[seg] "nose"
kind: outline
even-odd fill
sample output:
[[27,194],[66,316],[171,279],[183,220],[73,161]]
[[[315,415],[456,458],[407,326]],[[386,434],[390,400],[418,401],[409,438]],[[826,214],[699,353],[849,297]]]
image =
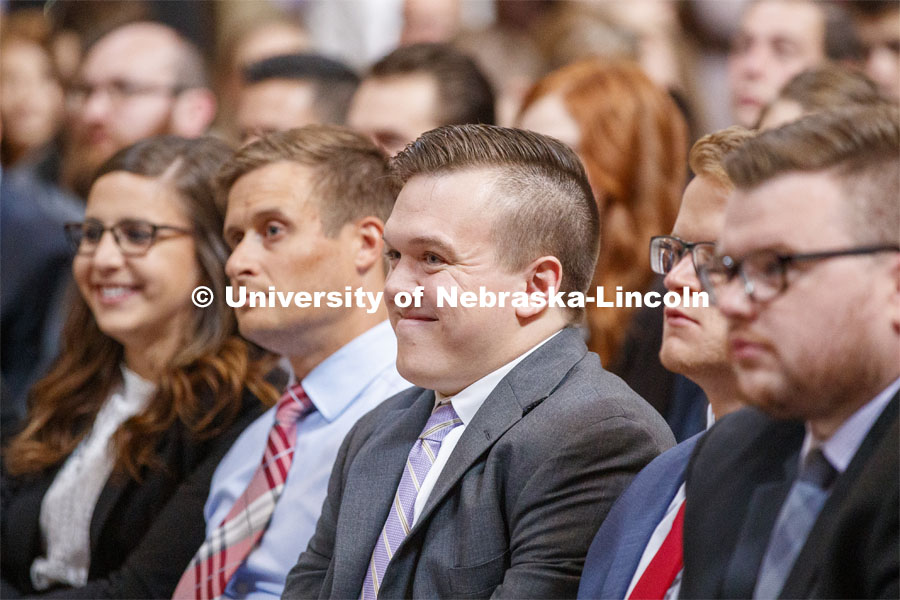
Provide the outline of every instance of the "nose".
[[725,317],[736,320],[746,319],[752,317],[756,309],[755,304],[746,292],[744,281],[739,275],[730,281],[719,284],[715,289],[715,302],[716,306]]
[[737,65],[737,69],[742,79],[757,79],[766,71],[766,51],[763,44],[755,42],[751,42],[735,59]]
[[92,263],[95,268],[106,271],[113,270],[121,267],[125,263],[125,258],[111,230],[108,230],[103,232],[92,256]]
[[701,292],[701,285],[696,273],[693,263],[692,257],[690,252],[686,252],[681,258],[666,275],[664,279],[664,284],[667,290],[672,291],[681,291],[684,287],[688,287],[693,291]]
[[111,109],[111,101],[108,93],[101,87],[97,87],[90,90],[80,106],[76,110],[76,117],[85,123],[95,123],[104,119]]
[[417,282],[411,265],[411,261],[405,260],[402,256],[390,269],[385,281],[385,301],[389,307],[393,307],[395,295],[401,292],[411,292],[415,289]]
[[230,256],[226,262],[225,269],[226,274],[233,282],[243,278],[252,277],[258,274],[258,261],[254,259],[254,250],[252,247],[252,236],[245,236],[232,250]]

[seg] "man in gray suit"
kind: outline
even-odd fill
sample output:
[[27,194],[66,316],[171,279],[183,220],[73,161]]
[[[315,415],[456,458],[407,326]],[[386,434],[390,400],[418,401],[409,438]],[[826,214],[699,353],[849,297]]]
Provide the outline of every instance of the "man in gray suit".
[[404,185],[383,233],[390,270],[385,289],[391,321],[398,338],[397,370],[417,387],[391,398],[360,420],[344,441],[331,476],[328,495],[313,538],[288,576],[284,598],[345,598],[574,597],[589,542],[615,499],[644,465],[674,442],[662,418],[617,377],[603,370],[596,355],[588,352],[578,328],[583,306],[559,306],[557,293],[585,292],[591,282],[598,245],[599,215],[582,166],[573,152],[555,140],[529,132],[482,125],[447,126],[426,133],[394,159],[391,169]]

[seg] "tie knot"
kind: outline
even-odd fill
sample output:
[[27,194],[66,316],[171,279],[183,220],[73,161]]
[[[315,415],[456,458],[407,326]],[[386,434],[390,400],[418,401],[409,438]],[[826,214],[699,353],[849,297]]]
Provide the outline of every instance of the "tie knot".
[[434,442],[440,442],[453,428],[462,424],[462,421],[453,408],[451,403],[448,402],[437,407],[432,413],[419,437]]
[[800,480],[810,483],[822,489],[828,488],[836,476],[837,472],[825,456],[821,449],[817,449],[811,451],[807,457],[799,476]]
[[314,410],[314,406],[300,384],[291,385],[282,396],[277,406],[275,419],[279,424],[286,425],[294,423],[298,421],[303,417]]

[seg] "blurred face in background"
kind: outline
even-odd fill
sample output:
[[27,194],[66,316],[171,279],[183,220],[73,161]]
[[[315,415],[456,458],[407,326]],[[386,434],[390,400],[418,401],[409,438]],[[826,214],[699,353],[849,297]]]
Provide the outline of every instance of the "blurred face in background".
[[900,98],[900,4],[895,4],[894,10],[887,10],[877,15],[869,17],[860,17],[857,21],[857,31],[865,52],[865,71],[868,76],[879,85],[881,92],[890,98],[896,99]]
[[286,79],[271,79],[249,85],[241,92],[236,119],[242,144],[246,144],[268,133],[287,130],[323,122],[315,108],[316,94],[316,85],[309,81]]
[[393,156],[423,133],[441,125],[438,115],[438,86],[433,76],[422,72],[381,78],[366,78],[355,92],[347,118],[347,124],[352,128],[369,137],[389,155]]
[[136,24],[118,29],[100,39],[88,52],[68,98],[71,128],[66,161],[70,186],[78,190],[97,168],[117,151],[139,140],[156,135],[170,133],[172,117],[178,94],[178,38],[164,28],[145,24]]
[[776,97],[782,86],[795,75],[825,60],[824,38],[825,25],[823,12],[812,2],[801,0],[763,0],[750,5],[744,15],[728,61],[728,72],[732,109],[736,123],[746,127],[754,127],[763,108]]
[[54,73],[50,55],[38,44],[19,38],[14,38],[3,43],[0,53],[0,117],[4,124],[4,147],[8,149],[13,163],[34,149],[39,148],[51,140],[60,125],[63,109],[63,93],[62,88]]
[[581,142],[581,132],[579,126],[566,107],[561,94],[549,94],[536,101],[523,113],[519,119],[518,127],[556,138],[578,153]]

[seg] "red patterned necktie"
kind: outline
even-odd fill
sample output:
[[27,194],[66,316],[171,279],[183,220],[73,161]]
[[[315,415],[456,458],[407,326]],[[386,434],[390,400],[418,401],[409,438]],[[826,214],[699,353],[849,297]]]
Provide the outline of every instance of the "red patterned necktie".
[[211,533],[195,555],[180,580],[173,595],[174,599],[208,600],[222,596],[230,579],[262,537],[285,484],[292,460],[298,422],[315,409],[299,383],[288,389],[277,405],[275,423],[270,431],[261,463],[243,494],[239,497],[221,524]]
[[655,600],[662,599],[671,586],[683,565],[682,536],[685,502],[682,502],[674,520],[669,533],[643,573],[629,596],[629,600]]

